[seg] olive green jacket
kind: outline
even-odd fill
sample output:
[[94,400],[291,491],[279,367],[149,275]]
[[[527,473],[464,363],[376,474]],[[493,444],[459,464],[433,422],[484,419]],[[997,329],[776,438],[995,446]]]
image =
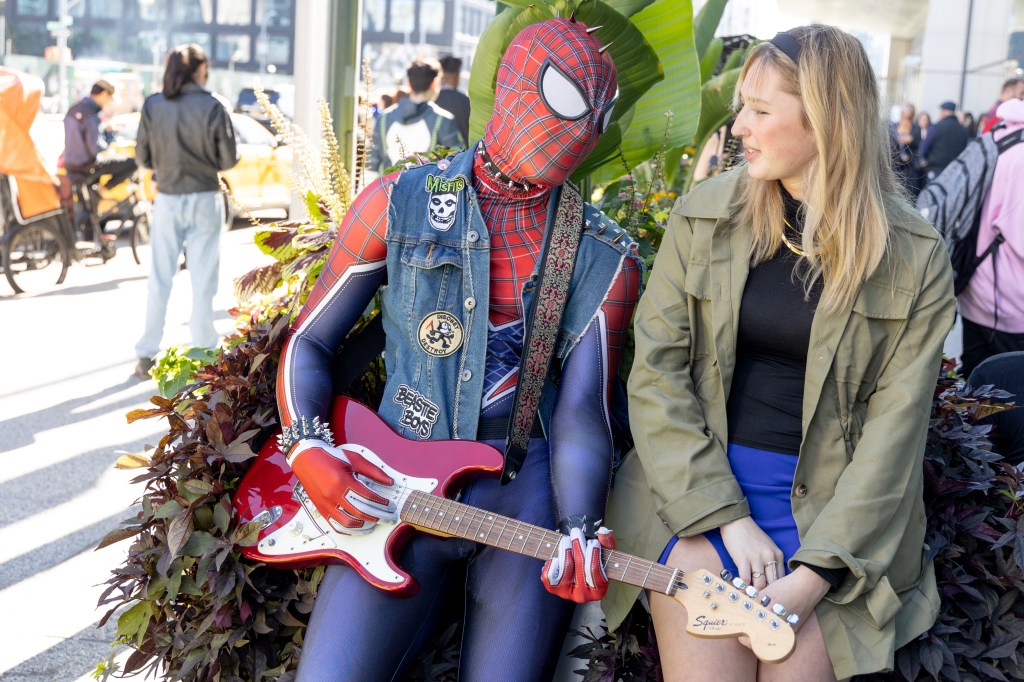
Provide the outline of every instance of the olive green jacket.
[[[891,248],[874,274],[863,285],[851,308],[814,317],[809,343],[803,403],[803,437],[790,500],[802,545],[790,561],[848,570],[845,582],[815,609],[838,678],[892,668],[895,649],[932,626],[939,606],[933,566],[924,555],[925,520],[922,467],[928,422],[944,340],[955,318],[952,275],[944,244],[931,226],[908,211],[902,224],[893,224]],[[726,404],[734,370],[739,307],[748,271],[751,228],[731,225],[730,204],[746,170],[740,169],[706,181],[677,202],[635,320],[636,353],[629,383],[629,414],[636,445],[616,475],[605,523],[615,530],[620,549],[655,561],[673,535],[692,536],[749,514],[749,507],[728,464]],[[616,582],[603,603],[610,628],[619,626],[639,590]]]

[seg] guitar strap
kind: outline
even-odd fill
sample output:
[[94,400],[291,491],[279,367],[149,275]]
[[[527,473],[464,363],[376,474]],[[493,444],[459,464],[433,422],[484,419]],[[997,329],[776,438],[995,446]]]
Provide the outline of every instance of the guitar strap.
[[549,216],[540,262],[537,286],[527,314],[523,351],[505,448],[504,467],[501,479],[503,485],[513,480],[524,462],[545,379],[549,371],[570,284],[583,225],[583,201],[579,189],[567,182],[554,190],[557,196],[557,209]]

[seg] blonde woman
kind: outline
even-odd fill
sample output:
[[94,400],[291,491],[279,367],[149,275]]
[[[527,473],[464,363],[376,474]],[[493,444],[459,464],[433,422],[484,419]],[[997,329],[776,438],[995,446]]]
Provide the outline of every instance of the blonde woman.
[[[622,548],[683,570],[728,570],[798,616],[796,652],[782,664],[761,664],[739,639],[701,640],[684,633],[688,615],[678,603],[660,594],[647,594],[666,680],[825,682],[893,667],[894,649],[931,627],[939,606],[933,568],[925,555],[922,464],[929,410],[944,340],[955,314],[951,272],[943,242],[903,199],[888,162],[887,134],[871,67],[859,41],[835,28],[816,25],[793,29],[753,48],[739,78],[733,134],[743,141],[745,165],[703,183],[677,204],[635,319],[636,355],[630,379],[630,420],[637,445],[616,476],[608,518]],[[604,603],[610,627],[618,626],[638,592],[617,584]]]

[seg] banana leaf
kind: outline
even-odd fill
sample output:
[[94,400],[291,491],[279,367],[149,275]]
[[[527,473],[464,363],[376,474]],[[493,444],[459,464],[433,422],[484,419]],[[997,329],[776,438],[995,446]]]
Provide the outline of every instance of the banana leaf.
[[694,38],[697,53],[702,59],[708,47],[711,43],[723,15],[728,0],[708,0],[700,10],[694,20]]
[[[619,121],[630,108],[658,81],[664,77],[657,55],[639,29],[625,17],[603,2],[587,0],[578,10],[576,17],[589,26],[601,26],[594,35],[605,44],[617,68],[619,87],[619,102],[613,114],[613,121]],[[483,136],[487,122],[493,111],[497,71],[502,57],[510,42],[526,26],[555,16],[557,8],[549,5],[534,5],[525,9],[514,7],[498,14],[485,30],[474,58],[469,85],[471,104],[470,139],[475,140]],[[590,155],[592,168],[608,161],[610,154],[608,145],[599,145],[599,149]],[[602,155],[599,159],[594,155],[600,150]]]
[[[602,184],[620,177],[639,164],[655,156],[659,150],[683,145],[691,140],[697,125],[701,105],[699,64],[693,42],[692,7],[690,0],[659,0],[632,17],[632,22],[657,53],[665,77],[646,92],[636,105],[630,122],[622,137],[620,156],[608,157],[593,152],[577,173],[577,177],[589,174],[595,184]],[[578,16],[588,7],[588,3],[581,7]],[[671,120],[665,115],[672,111]]]
[[[624,16],[631,17],[638,12],[655,2],[655,0],[604,0],[609,6]],[[587,0],[582,0],[580,4],[584,4]]]

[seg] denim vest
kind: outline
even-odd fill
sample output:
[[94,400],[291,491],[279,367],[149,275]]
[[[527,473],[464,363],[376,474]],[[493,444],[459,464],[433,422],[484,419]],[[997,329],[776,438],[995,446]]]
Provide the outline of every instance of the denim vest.
[[[472,185],[473,148],[436,164],[423,165],[404,171],[391,191],[387,233],[387,284],[382,291],[382,316],[386,339],[385,358],[387,381],[378,414],[403,436],[420,439],[475,439],[484,385],[488,317],[490,240]],[[636,245],[626,233],[595,208],[585,204],[585,223],[555,351],[560,360],[576,345],[596,315],[626,258],[636,258]],[[542,424],[547,424],[555,392],[549,381],[540,410]],[[529,310],[537,269],[522,290],[524,309]],[[553,215],[560,189],[553,191],[548,215]]]

